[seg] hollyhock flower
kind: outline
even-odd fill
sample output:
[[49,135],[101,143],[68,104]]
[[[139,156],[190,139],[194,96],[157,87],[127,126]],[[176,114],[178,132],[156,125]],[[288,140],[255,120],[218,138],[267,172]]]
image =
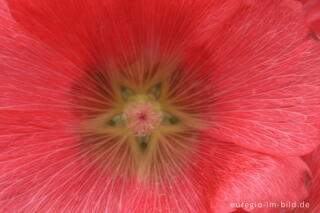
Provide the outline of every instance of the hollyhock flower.
[[[279,212],[281,202],[299,202],[307,198],[311,183],[312,175],[308,166],[300,157],[311,152],[319,145],[320,79],[320,45],[305,23],[302,3],[292,0],[179,0],[175,1],[167,0],[10,0],[8,4],[1,0],[0,33],[1,104],[0,119],[0,212],[183,212],[214,212],[221,213],[237,211],[260,212]],[[290,211],[290,206],[282,209]]]

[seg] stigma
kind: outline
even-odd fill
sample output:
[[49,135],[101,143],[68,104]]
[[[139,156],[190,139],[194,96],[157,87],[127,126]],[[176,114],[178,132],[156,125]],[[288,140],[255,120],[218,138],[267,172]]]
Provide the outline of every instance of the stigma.
[[165,109],[161,103],[160,99],[161,93],[161,84],[157,84],[146,90],[143,92],[138,92],[132,88],[124,86],[120,86],[119,90],[122,101],[123,104],[119,113],[114,115],[107,123],[109,126],[117,128],[122,130],[124,134],[131,138],[132,143],[137,144],[142,154],[147,150],[155,135],[161,134],[163,126],[167,126],[176,125],[178,121],[177,117],[174,116]]
[[163,118],[162,119],[162,114],[158,106],[152,103],[144,102],[136,103],[131,103],[125,111],[124,114],[124,122],[126,126],[134,136],[138,137],[142,137],[150,135],[162,122]]

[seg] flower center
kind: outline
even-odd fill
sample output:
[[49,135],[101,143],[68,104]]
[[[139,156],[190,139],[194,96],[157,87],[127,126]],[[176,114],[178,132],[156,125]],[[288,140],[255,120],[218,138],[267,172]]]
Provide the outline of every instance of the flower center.
[[143,102],[139,103],[133,103],[128,106],[124,113],[124,120],[125,124],[134,136],[141,137],[149,135],[161,124],[162,120],[162,116],[161,112],[157,106],[155,104],[146,102]]
[[143,58],[135,63],[118,68],[113,66],[93,72],[89,72],[73,86],[75,113],[81,120],[79,131],[81,135],[81,145],[84,149],[83,152],[87,155],[103,169],[122,177],[136,177],[142,180],[149,177],[153,182],[161,183],[166,177],[170,177],[180,171],[183,166],[188,166],[190,154],[197,154],[194,150],[196,149],[199,130],[205,129],[207,124],[207,109],[211,108],[212,99],[207,99],[209,93],[205,84],[200,82],[207,80],[202,75],[198,78],[193,71],[185,72],[184,66],[178,65],[176,59],[160,63],[154,63],[148,59]]
[[117,114],[113,114],[107,122],[107,126],[115,128],[114,130],[119,129],[126,136],[130,139],[133,144],[137,144],[141,152],[141,153],[145,153],[152,141],[157,140],[155,136],[162,132],[163,134],[163,126],[170,126],[179,124],[179,119],[172,114],[166,111],[162,105],[160,100],[161,92],[161,84],[157,84],[146,90],[137,92],[129,87],[121,86],[119,91],[123,103],[120,108]]

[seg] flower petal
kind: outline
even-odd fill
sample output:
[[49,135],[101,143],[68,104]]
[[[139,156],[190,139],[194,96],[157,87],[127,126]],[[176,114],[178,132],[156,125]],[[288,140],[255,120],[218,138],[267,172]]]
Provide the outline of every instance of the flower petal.
[[[90,39],[86,36],[92,34],[94,24],[97,22],[104,23],[99,15],[103,14],[104,7],[99,7],[91,1],[64,1],[66,2],[58,1],[36,1],[10,1],[9,4],[12,8],[12,13],[18,22],[23,23],[28,30],[37,35],[44,41],[60,50],[65,54],[78,62],[77,65],[81,66],[81,61],[84,55],[88,56],[94,52],[88,52],[86,47],[91,45],[92,49],[96,48],[96,44],[92,44],[91,42],[94,38]],[[94,13],[97,13],[96,19],[92,18]],[[103,30],[102,26],[95,31]],[[101,0],[96,1],[102,4]]]
[[204,44],[208,47],[212,57],[213,77],[213,88],[216,106],[212,109],[214,115],[212,136],[220,140],[233,142],[250,149],[265,153],[280,155],[301,155],[309,152],[319,144],[320,140],[319,124],[320,102],[320,74],[319,70],[320,64],[320,45],[309,32],[305,25],[301,6],[298,2],[290,1],[279,1],[270,0],[266,1],[260,1],[244,9],[232,17],[224,28],[220,28],[217,36],[216,27],[212,26],[208,37],[217,39],[210,39]]
[[21,212],[54,212],[58,211],[73,212],[116,212],[125,213],[129,211],[134,213],[145,212],[157,212],[160,208],[161,212],[207,212],[209,206],[197,174],[194,170],[185,170],[177,171],[175,176],[167,177],[162,177],[166,182],[150,184],[125,177],[118,176],[99,165],[101,159],[91,159],[87,153],[98,151],[83,149],[83,144],[79,143],[80,138],[77,133],[67,128],[69,119],[62,115],[53,116],[55,112],[40,113],[36,112],[24,112],[8,111],[0,113],[1,124],[0,129],[0,204],[0,212],[16,211]]
[[306,15],[306,20],[311,29],[317,36],[320,36],[320,2],[317,0],[304,0],[306,1],[302,1],[305,5],[304,7]]
[[313,175],[312,174],[312,179],[309,180],[309,184],[311,188],[310,193],[308,197],[305,201],[306,204],[309,204],[309,206],[305,206],[307,207],[293,212],[305,213],[314,212],[320,212],[320,163],[319,165],[320,159],[320,147],[319,147],[311,153],[303,157],[304,160],[309,167]]
[[82,71],[77,68],[51,48],[32,38],[13,20],[5,3],[1,4],[0,13],[0,78],[2,79],[0,89],[1,94],[0,105],[1,109],[24,111],[51,111],[49,110],[65,111],[70,107],[68,103],[70,93],[69,89],[74,82],[74,79],[79,77]]
[[217,142],[212,142],[211,151],[209,155],[211,156],[211,164],[207,167],[203,166],[205,171],[211,171],[211,187],[208,187],[211,198],[211,205],[214,212],[225,213],[234,211],[238,209],[242,209],[251,212],[279,212],[279,208],[282,202],[298,202],[307,197],[308,193],[309,185],[304,182],[305,178],[310,177],[309,170],[305,163],[299,158],[295,157],[283,158],[273,157],[266,155],[249,151],[229,143]]
[[117,57],[128,57],[140,50],[157,51],[165,48],[169,52],[181,47],[188,43],[192,35],[193,30],[197,25],[202,12],[208,6],[208,1],[199,2],[191,1],[183,1],[173,2],[168,0],[158,1],[153,1],[137,0],[129,1],[99,0],[95,1],[81,0],[71,0],[67,1],[57,0],[44,1],[38,0],[13,0],[9,2],[13,16],[28,30],[50,45],[56,48],[69,58],[73,60],[77,65],[95,63]]

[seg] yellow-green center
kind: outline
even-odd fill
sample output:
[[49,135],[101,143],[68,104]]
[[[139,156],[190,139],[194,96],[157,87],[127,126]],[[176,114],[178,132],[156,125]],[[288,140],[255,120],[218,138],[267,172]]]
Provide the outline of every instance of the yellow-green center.
[[120,89],[122,98],[125,104],[124,105],[122,112],[112,117],[112,119],[107,122],[109,126],[118,127],[122,128],[127,129],[130,134],[135,137],[142,149],[145,149],[147,146],[153,133],[162,125],[173,125],[178,123],[178,119],[174,116],[167,112],[162,109],[158,101],[161,91],[161,87],[159,83],[153,87],[145,94],[138,94],[133,90],[127,87],[122,86]]

